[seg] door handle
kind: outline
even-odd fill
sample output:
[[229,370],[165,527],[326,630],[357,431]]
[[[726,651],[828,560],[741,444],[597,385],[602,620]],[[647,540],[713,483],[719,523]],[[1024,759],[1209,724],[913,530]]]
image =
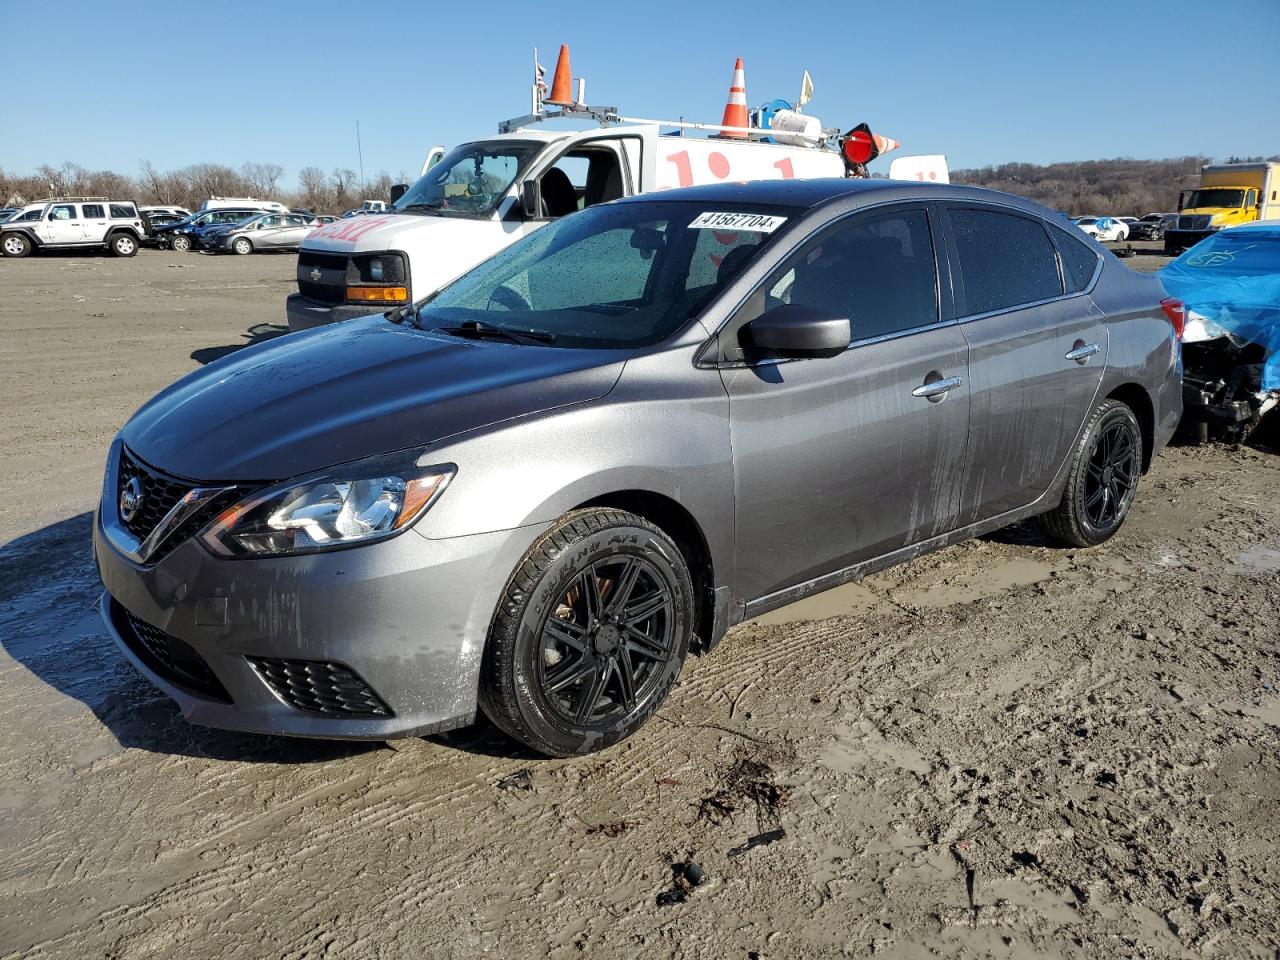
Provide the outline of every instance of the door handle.
[[1077,340],[1072,349],[1065,354],[1065,359],[1071,360],[1081,365],[1086,364],[1091,357],[1100,353],[1100,348],[1098,344],[1094,343],[1087,343]]
[[912,390],[912,397],[923,398],[936,402],[944,398],[947,393],[961,385],[961,378],[957,377],[927,381]]

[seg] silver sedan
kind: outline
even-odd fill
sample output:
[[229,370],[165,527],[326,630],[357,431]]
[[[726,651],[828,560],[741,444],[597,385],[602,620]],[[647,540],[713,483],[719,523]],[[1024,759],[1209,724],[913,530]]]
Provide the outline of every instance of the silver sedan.
[[269,213],[219,231],[207,238],[208,249],[219,251],[228,251],[244,255],[260,250],[298,249],[307,235],[318,225],[315,217],[299,214]]

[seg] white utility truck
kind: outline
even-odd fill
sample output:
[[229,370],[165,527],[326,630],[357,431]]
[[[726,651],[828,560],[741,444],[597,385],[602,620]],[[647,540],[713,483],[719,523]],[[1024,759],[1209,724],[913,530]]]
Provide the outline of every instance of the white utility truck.
[[[512,243],[554,219],[592,205],[640,193],[715,182],[776,178],[844,177],[847,166],[836,145],[838,131],[821,130],[807,136],[790,136],[793,146],[764,141],[778,138],[778,129],[730,128],[742,137],[697,137],[659,132],[663,128],[719,130],[721,125],[623,118],[612,108],[595,108],[578,104],[553,113],[539,112],[500,124],[498,135],[463,144],[442,156],[387,212],[344,219],[308,234],[298,257],[298,292],[289,296],[286,308],[290,330],[299,330],[367,314],[422,299]],[[558,132],[542,127],[547,120],[595,121],[595,129]]]

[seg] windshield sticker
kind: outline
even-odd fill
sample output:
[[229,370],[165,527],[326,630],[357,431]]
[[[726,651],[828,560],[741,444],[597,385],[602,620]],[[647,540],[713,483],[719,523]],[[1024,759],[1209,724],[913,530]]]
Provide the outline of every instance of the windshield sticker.
[[787,220],[787,217],[745,213],[723,212],[703,212],[689,224],[689,229],[717,229],[736,230],[763,233],[772,233]]

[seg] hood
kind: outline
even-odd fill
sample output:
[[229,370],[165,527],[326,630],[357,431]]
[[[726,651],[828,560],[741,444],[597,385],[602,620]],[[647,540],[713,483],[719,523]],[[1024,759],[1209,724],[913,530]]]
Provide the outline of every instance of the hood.
[[121,439],[143,460],[174,475],[204,482],[266,481],[286,478],[365,457],[428,444],[455,434],[524,415],[599,398],[612,390],[631,351],[575,350],[470,340],[394,324],[377,315],[278,338],[221,359],[171,385],[142,407],[121,430]]
[[411,234],[415,237],[449,236],[448,244],[453,245],[463,242],[468,234],[490,234],[494,228],[492,219],[476,219],[464,217],[403,214],[370,214],[350,217],[321,227],[309,234],[305,242],[306,249],[335,252],[378,251],[404,249],[406,237]]

